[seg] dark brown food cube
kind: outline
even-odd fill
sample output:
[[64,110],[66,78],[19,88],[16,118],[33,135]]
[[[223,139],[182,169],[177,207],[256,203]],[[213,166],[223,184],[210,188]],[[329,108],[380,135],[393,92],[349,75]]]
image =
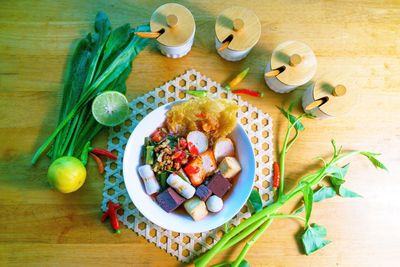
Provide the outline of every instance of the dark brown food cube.
[[221,198],[227,193],[232,186],[230,182],[221,174],[216,172],[210,180],[207,186],[210,191],[214,194]]
[[159,205],[168,213],[174,210],[180,206],[186,199],[182,197],[177,193],[170,187],[161,193],[157,195],[156,200]]
[[197,187],[195,194],[197,196],[203,201],[206,201],[212,194],[211,190],[206,186],[203,184],[201,184],[201,185]]

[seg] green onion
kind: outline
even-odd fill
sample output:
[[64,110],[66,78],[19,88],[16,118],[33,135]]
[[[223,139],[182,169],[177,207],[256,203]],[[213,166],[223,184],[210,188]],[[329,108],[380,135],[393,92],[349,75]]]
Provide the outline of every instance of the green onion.
[[154,163],[154,146],[146,146],[146,151],[145,162],[146,164],[151,165]]

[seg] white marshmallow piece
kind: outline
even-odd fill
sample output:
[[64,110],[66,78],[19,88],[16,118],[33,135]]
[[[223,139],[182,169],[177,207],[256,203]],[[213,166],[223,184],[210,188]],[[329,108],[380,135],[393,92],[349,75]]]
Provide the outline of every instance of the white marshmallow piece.
[[174,173],[173,173],[171,174],[170,174],[166,181],[171,187],[175,189],[177,193],[178,193],[182,196],[187,199],[189,199],[193,197],[195,193],[195,189],[192,185],[185,181],[178,175]]
[[225,178],[229,179],[233,177],[241,171],[241,167],[239,162],[233,157],[225,157],[221,162],[219,165],[219,169],[221,173]]
[[202,219],[208,215],[208,210],[207,210],[205,202],[201,200],[197,197],[191,198],[193,199],[188,200],[184,203],[184,207],[185,209],[192,218],[196,221],[198,221]]
[[150,165],[142,165],[144,166],[140,166],[138,169],[139,174],[142,179],[143,180],[146,192],[149,195],[151,195],[160,191],[160,186]]
[[210,212],[218,212],[222,210],[223,206],[223,200],[219,197],[215,195],[213,195],[207,200],[206,204],[207,208]]

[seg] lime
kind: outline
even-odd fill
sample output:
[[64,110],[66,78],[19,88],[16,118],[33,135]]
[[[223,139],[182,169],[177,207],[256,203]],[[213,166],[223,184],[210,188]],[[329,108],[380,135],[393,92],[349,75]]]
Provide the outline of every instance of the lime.
[[74,157],[70,156],[65,156],[55,160],[50,166],[48,170],[48,180],[51,186],[55,188],[59,191],[63,193],[69,193],[73,192],[77,190],[82,186],[85,181],[86,177],[86,169],[82,162],[78,159]]
[[121,123],[126,120],[129,114],[129,109],[128,102],[126,98],[122,93],[115,91],[106,91],[97,96],[94,100],[92,104],[92,113],[97,122],[103,125],[108,126],[115,126]]

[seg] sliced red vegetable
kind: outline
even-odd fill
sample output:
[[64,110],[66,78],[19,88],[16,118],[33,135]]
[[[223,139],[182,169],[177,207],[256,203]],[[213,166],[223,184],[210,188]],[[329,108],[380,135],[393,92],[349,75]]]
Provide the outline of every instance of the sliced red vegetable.
[[179,163],[184,159],[186,154],[184,153],[186,152],[180,151],[176,151],[173,156],[173,160],[176,162],[180,162]]
[[101,158],[99,157],[95,154],[91,152],[90,153],[91,157],[94,159],[97,165],[99,173],[102,174],[104,173],[104,164]]
[[180,138],[179,141],[179,146],[181,149],[185,149],[187,146],[187,142],[184,138]]
[[276,162],[274,162],[273,165],[273,173],[274,171],[273,178],[273,188],[279,188],[280,180],[280,168],[278,163]]
[[200,168],[196,166],[193,166],[189,165],[185,167],[184,166],[184,170],[187,175],[190,175],[198,173],[200,170]]
[[199,151],[195,145],[193,143],[189,142],[188,144],[189,152],[194,155],[199,155]]
[[239,89],[231,91],[235,94],[243,94],[252,96],[257,97],[263,97],[264,95],[264,93],[249,89]]
[[108,158],[113,160],[117,160],[117,156],[114,155],[114,154],[107,150],[99,148],[91,148],[90,152],[91,152],[97,156],[104,156]]
[[119,226],[119,222],[118,220],[116,211],[122,207],[118,204],[113,203],[112,201],[108,201],[107,205],[108,209],[103,215],[101,219],[102,223],[103,222],[109,217],[110,217],[110,222],[112,227],[115,231],[115,233],[120,234]]

